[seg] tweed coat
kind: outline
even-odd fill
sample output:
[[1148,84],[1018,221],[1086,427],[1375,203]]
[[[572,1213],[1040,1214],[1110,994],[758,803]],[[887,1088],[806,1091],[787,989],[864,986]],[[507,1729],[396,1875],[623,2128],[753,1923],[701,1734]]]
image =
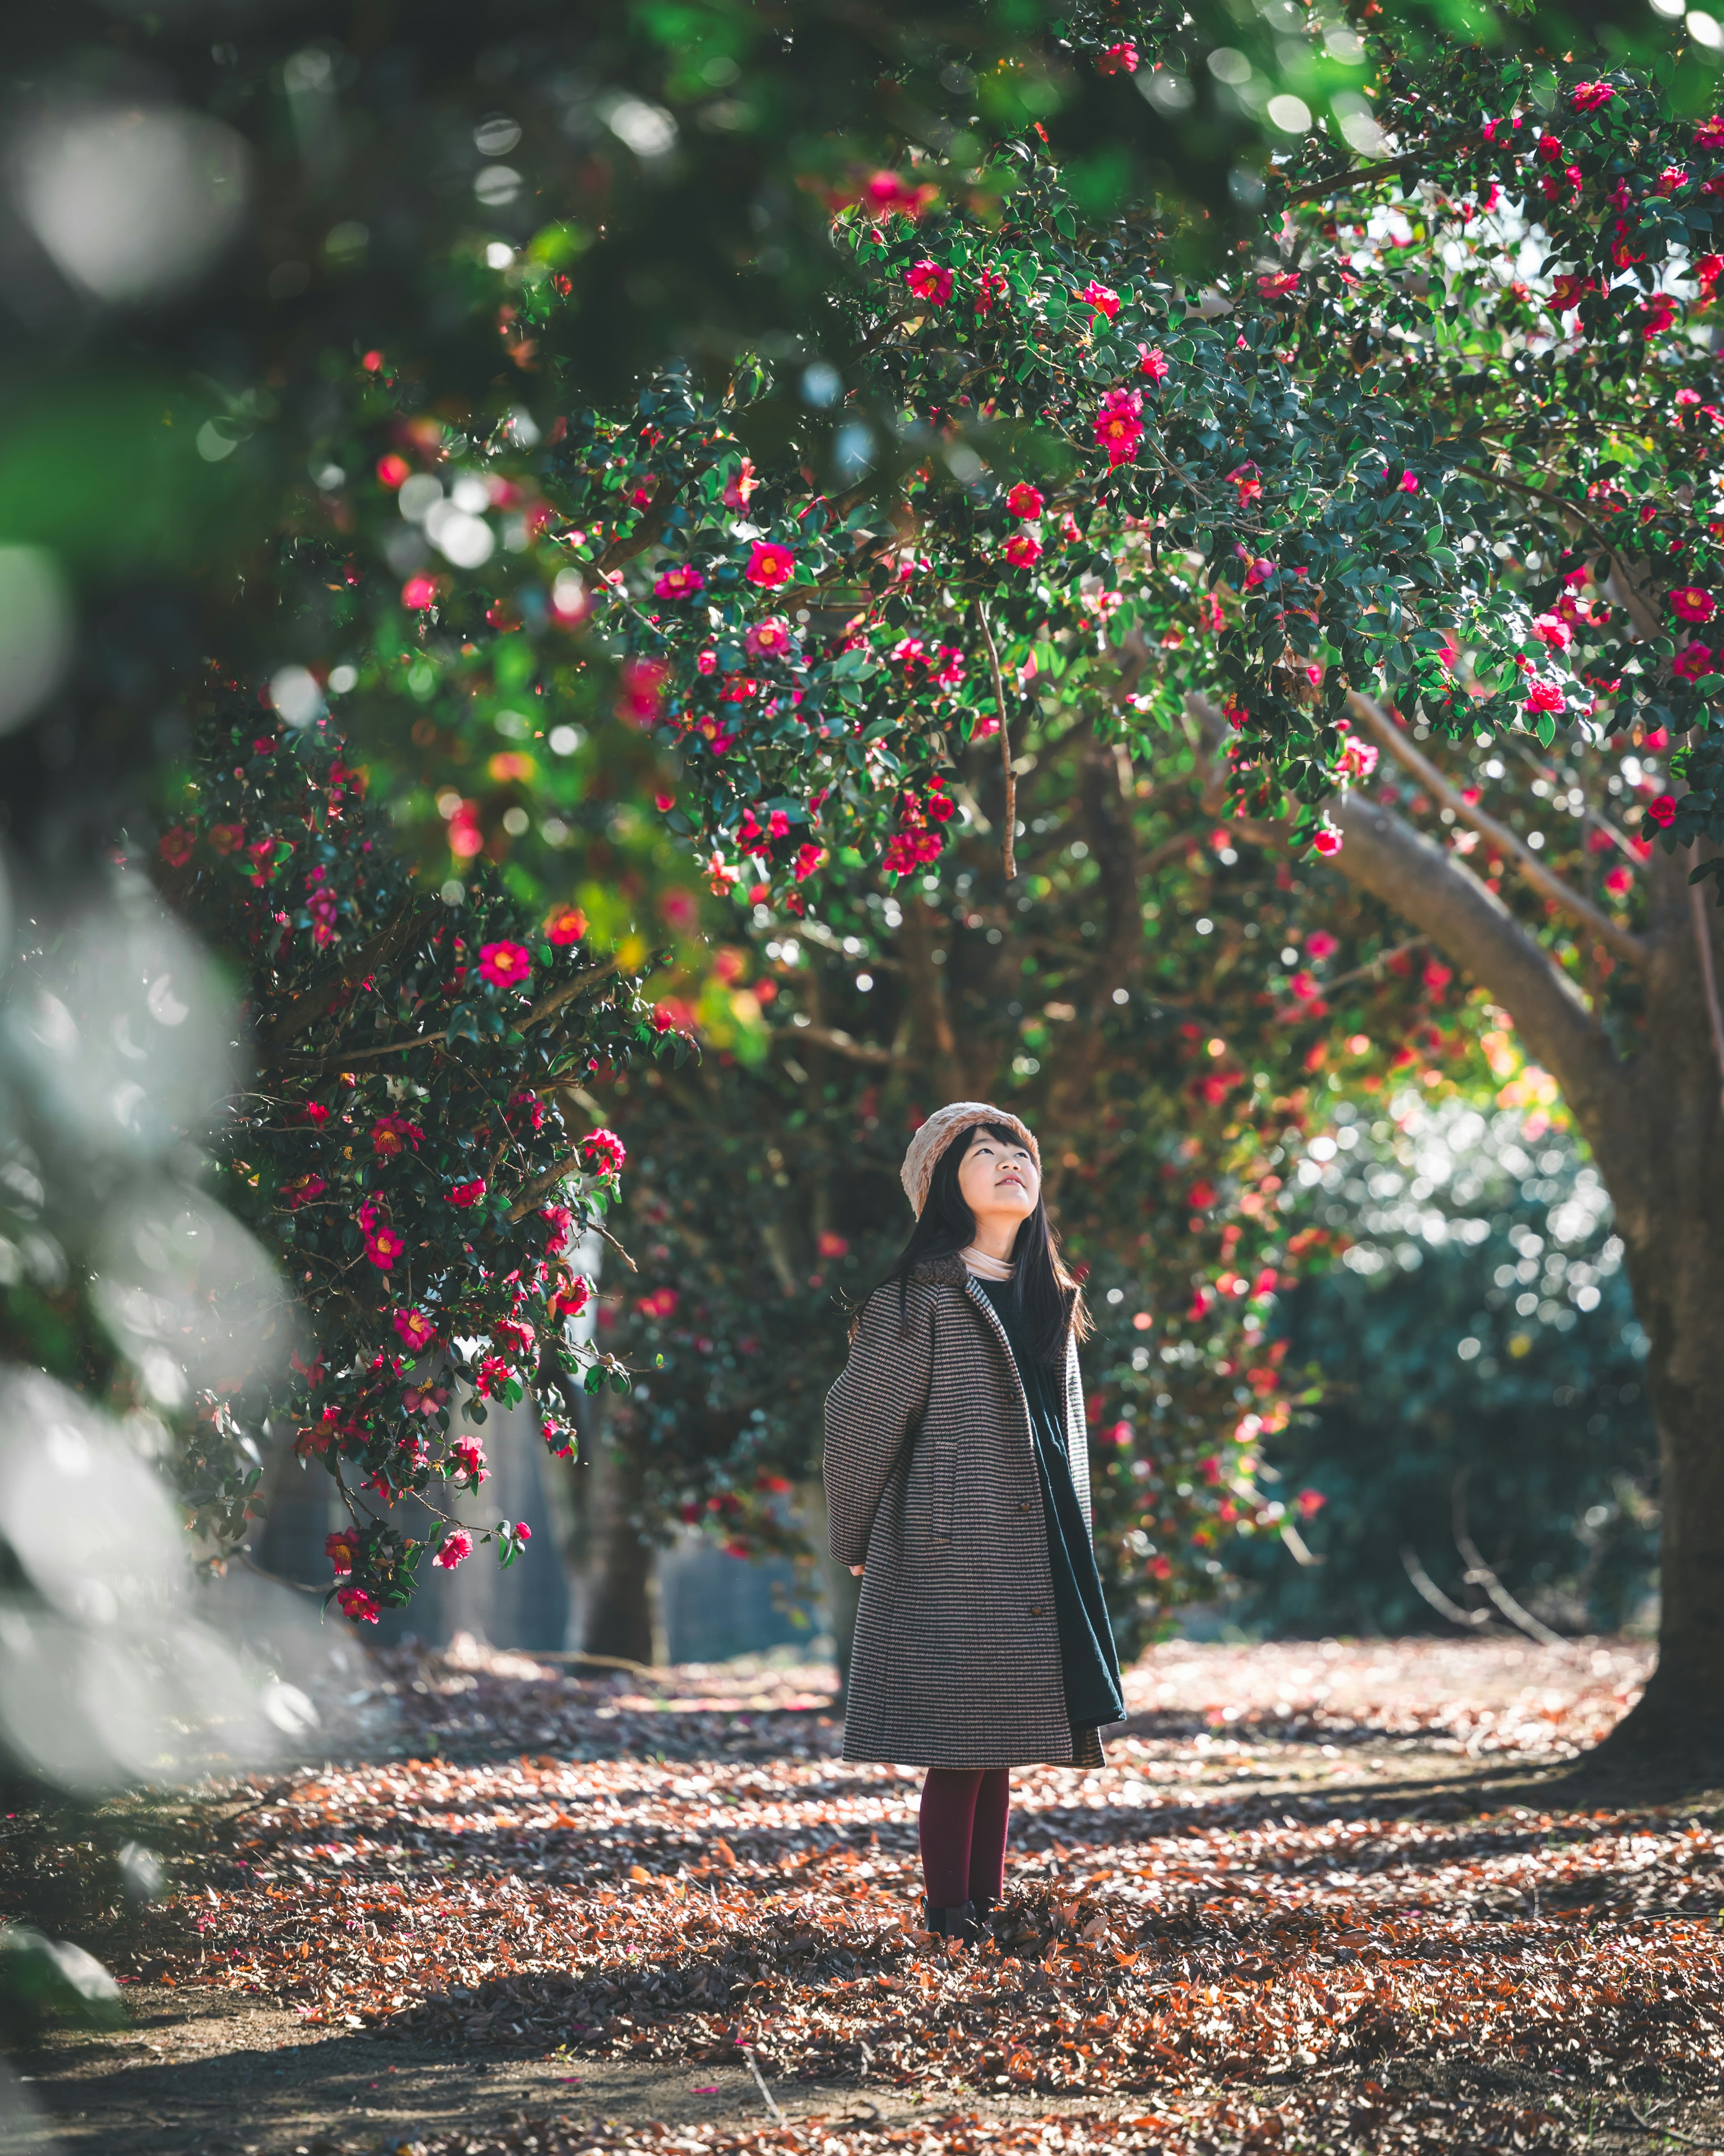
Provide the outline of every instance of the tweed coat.
[[[849,1565],[865,1563],[848,1684],[844,1758],[974,1770],[1034,1763],[1101,1764],[1101,1746],[1093,1729],[1074,1733],[1066,1711],[1046,1522],[1029,1405],[1003,1325],[978,1283],[957,1255],[918,1264],[907,1281],[905,1327],[899,1329],[897,1283],[877,1290],[865,1304],[846,1366],[824,1401],[824,1469],[832,1557]],[[1093,1534],[1084,1405],[1075,1344],[1069,1337],[1065,1376],[1068,1450],[1077,1496]]]

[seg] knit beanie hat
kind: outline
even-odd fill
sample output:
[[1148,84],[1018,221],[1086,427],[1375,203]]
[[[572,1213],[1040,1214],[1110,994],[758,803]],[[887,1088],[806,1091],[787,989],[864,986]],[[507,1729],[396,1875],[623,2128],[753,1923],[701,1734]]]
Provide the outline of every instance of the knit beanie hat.
[[942,1106],[926,1119],[913,1134],[900,1170],[900,1180],[917,1218],[921,1216],[936,1163],[953,1138],[978,1125],[994,1122],[1012,1129],[1029,1149],[1040,1176],[1039,1149],[1034,1134],[1016,1115],[986,1103],[962,1101]]

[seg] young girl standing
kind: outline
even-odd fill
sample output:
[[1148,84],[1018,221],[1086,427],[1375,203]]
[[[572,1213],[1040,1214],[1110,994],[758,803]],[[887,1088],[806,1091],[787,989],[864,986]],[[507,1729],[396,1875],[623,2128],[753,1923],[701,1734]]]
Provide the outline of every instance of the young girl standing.
[[1002,1892],[1011,1768],[1034,1763],[1101,1765],[1099,1728],[1124,1717],[1117,1657],[1093,1556],[1085,1414],[1076,1342],[1094,1329],[1046,1217],[1036,1139],[1018,1116],[984,1103],[957,1101],[931,1115],[912,1137],[900,1175],[917,1222],[901,1256],[852,1319],[849,1362],[824,1403],[825,1474],[832,1555],[863,1577],[849,1676],[844,1758],[926,1765],[920,1817],[927,1929],[975,1941]]

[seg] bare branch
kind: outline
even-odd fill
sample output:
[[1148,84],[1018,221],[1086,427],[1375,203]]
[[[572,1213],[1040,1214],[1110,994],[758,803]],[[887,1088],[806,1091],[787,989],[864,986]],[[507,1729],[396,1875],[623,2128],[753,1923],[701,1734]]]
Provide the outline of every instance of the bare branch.
[[1472,1630],[1491,1620],[1490,1610],[1467,1610],[1449,1598],[1425,1570],[1413,1545],[1403,1544],[1400,1553],[1403,1566],[1411,1584],[1430,1606],[1455,1625]]
[[1001,752],[1003,768],[1004,800],[1002,860],[1003,877],[1008,882],[1015,879],[1014,839],[1016,814],[1016,776],[1013,767],[1008,719],[1001,670],[985,608],[978,599],[976,610],[991,670],[1001,737]]
[[775,1029],[772,1038],[787,1044],[807,1043],[826,1047],[853,1060],[883,1067],[894,1065],[906,1060],[886,1049],[861,1042],[843,1029],[813,1024]]
[[1645,967],[1648,954],[1641,940],[1619,925],[1539,860],[1511,831],[1463,795],[1414,746],[1404,731],[1376,701],[1354,690],[1348,693],[1348,706],[1376,738],[1430,794],[1486,839],[1532,886],[1585,928],[1615,955],[1639,969]]

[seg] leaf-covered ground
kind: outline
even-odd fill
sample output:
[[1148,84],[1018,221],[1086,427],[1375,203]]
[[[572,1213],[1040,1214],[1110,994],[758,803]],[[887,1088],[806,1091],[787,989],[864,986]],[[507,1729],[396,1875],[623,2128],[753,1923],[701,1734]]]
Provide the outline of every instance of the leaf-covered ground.
[[[1622,1808],[1566,1797],[1552,1772],[1610,1726],[1639,1687],[1644,1651],[1607,1642],[1547,1650],[1474,1642],[1164,1649],[1130,1677],[1131,1718],[1100,1773],[1044,1768],[1016,1774],[1005,1951],[948,1949],[918,1934],[914,1772],[842,1763],[828,1672],[683,1668],[656,1680],[587,1675],[482,1650],[377,1656],[361,1708],[371,1755],[223,1793],[217,1845],[186,1868],[125,1972],[133,1981],[292,2013],[307,2044],[342,2038],[382,2062],[442,2051],[537,2072],[539,2100],[567,2090],[567,2112],[367,2143],[433,2152],[611,2148],[805,2151],[975,2147],[1064,2151],[1651,2148],[1670,2129],[1724,2150],[1724,1814],[1707,1802]],[[584,2105],[624,2068],[681,2076],[675,2120],[611,2134]]]

